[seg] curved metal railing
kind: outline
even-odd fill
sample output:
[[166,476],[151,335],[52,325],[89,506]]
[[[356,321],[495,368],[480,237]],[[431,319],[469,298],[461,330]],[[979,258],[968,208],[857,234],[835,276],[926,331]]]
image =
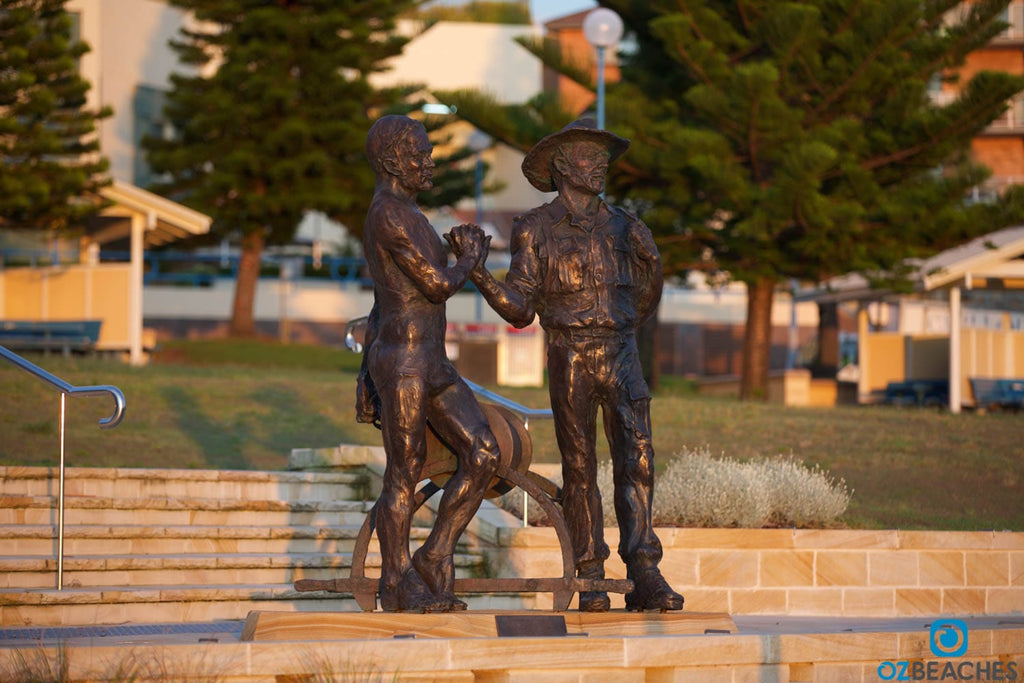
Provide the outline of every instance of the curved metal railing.
[[66,395],[81,396],[92,396],[108,394],[112,397],[115,403],[114,412],[111,417],[99,420],[99,427],[104,428],[112,428],[117,426],[123,418],[126,404],[124,394],[116,387],[108,385],[84,386],[74,386],[11,351],[4,346],[0,346],[0,355],[13,364],[34,375]]
[[529,428],[529,418],[550,419],[553,415],[551,409],[535,409],[529,408],[485,388],[467,379],[463,378],[467,385],[479,396],[504,407],[517,414],[522,418],[527,429]]
[[117,426],[123,418],[126,404],[124,395],[117,387],[109,385],[83,386],[74,386],[4,347],[0,345],[0,356],[22,369],[54,387],[61,392],[59,422],[59,438],[60,442],[59,465],[58,516],[57,590],[63,589],[64,521],[65,461],[65,410],[66,396],[92,396],[109,394],[115,402],[114,412],[110,417],[99,420],[99,427],[104,428],[112,428]]
[[345,330],[345,339],[346,347],[351,351],[357,353],[362,353],[363,349],[363,345],[355,339],[355,329],[364,324],[368,321],[368,316],[362,316],[351,319],[346,323]]
[[[462,378],[476,395],[499,405],[518,415],[523,421],[525,429],[529,430],[529,418],[546,419],[552,419],[553,414],[551,409],[535,409],[524,406],[508,398],[487,389],[467,379]],[[355,332],[358,327],[366,323],[368,316],[362,316],[348,320],[345,327],[345,342],[348,349],[356,353],[362,353],[363,345],[355,339]],[[524,490],[523,497],[523,515],[522,519],[524,528],[528,525],[528,507],[529,497]]]
[[[551,409],[532,409],[485,388],[467,379],[462,378],[475,394],[481,397],[508,409],[522,418],[527,429],[529,428],[529,418],[546,419],[551,419],[553,415]],[[366,323],[368,316],[362,316],[348,321],[345,327],[345,342],[348,349],[356,353],[361,353],[364,346],[355,339],[355,332],[358,327]]]

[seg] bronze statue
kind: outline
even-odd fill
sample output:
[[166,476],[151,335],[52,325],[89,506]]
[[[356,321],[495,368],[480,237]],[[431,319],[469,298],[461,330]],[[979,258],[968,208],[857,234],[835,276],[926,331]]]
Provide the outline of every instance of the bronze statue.
[[[611,453],[615,483],[614,504],[621,538],[618,550],[635,588],[625,596],[627,610],[681,610],[684,598],[670,588],[658,568],[663,550],[651,524],[654,462],[650,420],[650,394],[642,374],[634,331],[657,310],[663,283],[660,258],[649,229],[637,217],[603,200],[608,165],[626,151],[630,141],[595,127],[591,119],[582,119],[539,141],[525,157],[521,168],[531,184],[544,192],[558,191],[556,199],[517,218],[513,227],[511,265],[504,282],[497,282],[481,264],[469,275],[488,302],[505,320],[518,327],[527,326],[538,315],[547,337],[550,396],[563,472],[563,508],[573,545],[578,578],[602,579],[609,549],[604,540],[601,499],[596,480],[596,416],[600,405]],[[479,235],[468,227],[453,228],[449,239],[460,258],[477,254]],[[607,611],[611,605],[607,594],[601,591],[583,591],[578,598],[580,611]]]
[[[467,608],[454,594],[454,550],[458,539],[480,505],[499,460],[498,445],[480,406],[445,354],[446,300],[463,287],[471,270],[486,257],[489,241],[477,225],[458,226],[467,239],[455,265],[449,266],[444,244],[416,205],[416,194],[432,187],[432,146],[422,124],[405,116],[384,116],[374,123],[367,135],[366,154],[376,176],[376,186],[364,227],[364,252],[374,285],[375,302],[369,320],[357,398],[357,419],[381,427],[387,462],[375,520],[382,554],[380,605],[386,611],[449,611]],[[424,544],[410,557],[409,539],[415,490],[424,462],[428,427],[457,455],[457,470],[446,484],[433,529]]]

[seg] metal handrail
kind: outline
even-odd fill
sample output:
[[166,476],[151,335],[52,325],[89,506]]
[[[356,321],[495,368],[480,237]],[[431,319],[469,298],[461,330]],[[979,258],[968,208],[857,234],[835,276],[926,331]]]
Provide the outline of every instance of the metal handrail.
[[503,396],[489,390],[467,379],[462,378],[475,394],[502,406],[519,415],[524,421],[525,426],[529,429],[529,418],[549,419],[553,417],[552,409],[535,409],[529,408]]
[[[529,408],[510,399],[487,389],[465,378],[461,378],[477,396],[493,402],[515,413],[522,418],[525,428],[529,431],[529,421],[531,417],[542,419],[553,419],[553,413],[551,409],[535,409]],[[362,316],[348,320],[345,327],[345,345],[351,352],[362,353],[364,349],[363,345],[355,340],[355,332],[356,328],[366,323],[368,316]],[[528,508],[529,496],[524,490],[523,499],[522,522],[525,528],[528,524]]]
[[126,404],[124,395],[117,387],[106,385],[84,386],[74,386],[0,345],[0,356],[2,356],[13,364],[45,381],[63,394],[79,396],[91,396],[108,394],[114,399],[115,409],[112,417],[100,419],[98,424],[102,428],[112,428],[117,426],[123,418]]
[[366,323],[368,316],[363,316],[351,319],[347,322],[344,330],[346,347],[351,351],[355,353],[362,353],[363,349],[363,345],[356,340],[354,334],[357,327]]
[[[522,405],[508,398],[487,389],[467,379],[463,378],[474,394],[500,405],[517,414],[522,418],[527,429],[529,428],[529,421],[531,417],[541,419],[551,419],[553,415],[551,409],[533,409]],[[356,318],[350,319],[345,326],[345,341],[347,349],[360,354],[363,350],[363,345],[356,341],[354,334],[356,328],[367,321],[368,316],[363,316]]]
[[59,439],[60,443],[59,462],[58,521],[57,591],[63,589],[64,522],[65,464],[65,412],[67,395],[82,396],[91,396],[108,394],[114,399],[115,405],[114,414],[110,417],[99,420],[99,427],[104,428],[112,428],[117,426],[123,418],[126,404],[124,395],[119,388],[110,385],[74,386],[0,345],[0,355],[13,364],[44,381],[60,391]]

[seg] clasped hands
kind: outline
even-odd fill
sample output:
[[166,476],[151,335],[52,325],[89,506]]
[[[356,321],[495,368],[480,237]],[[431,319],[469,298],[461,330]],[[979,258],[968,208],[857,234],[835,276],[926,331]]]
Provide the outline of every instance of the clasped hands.
[[444,235],[457,259],[466,258],[474,262],[474,270],[482,268],[488,254],[491,237],[486,235],[480,227],[474,224],[462,224],[452,228],[450,232]]

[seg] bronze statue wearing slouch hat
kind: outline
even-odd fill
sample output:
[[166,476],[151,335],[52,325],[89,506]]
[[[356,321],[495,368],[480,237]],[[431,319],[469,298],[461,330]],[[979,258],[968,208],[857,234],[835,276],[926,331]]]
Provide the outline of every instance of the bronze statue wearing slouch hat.
[[[597,486],[596,436],[598,407],[602,412],[613,465],[615,511],[620,530],[619,551],[634,589],[625,596],[627,610],[680,610],[684,599],[669,586],[658,568],[663,549],[652,525],[654,454],[651,437],[650,392],[643,378],[635,335],[636,329],[656,311],[663,284],[661,261],[650,231],[638,217],[603,200],[608,165],[627,150],[629,141],[608,131],[597,129],[591,119],[582,119],[539,141],[524,158],[521,170],[532,185],[545,192],[558,191],[557,198],[515,219],[511,243],[512,261],[504,282],[495,281],[479,259],[469,275],[490,305],[511,324],[524,328],[538,315],[547,337],[550,396],[563,472],[563,509],[572,542],[577,577],[602,580],[609,549],[604,540],[601,496]],[[461,225],[452,230],[449,239],[461,264],[482,252],[479,229]],[[607,611],[611,604],[604,591],[583,591],[578,604],[581,611]]]

